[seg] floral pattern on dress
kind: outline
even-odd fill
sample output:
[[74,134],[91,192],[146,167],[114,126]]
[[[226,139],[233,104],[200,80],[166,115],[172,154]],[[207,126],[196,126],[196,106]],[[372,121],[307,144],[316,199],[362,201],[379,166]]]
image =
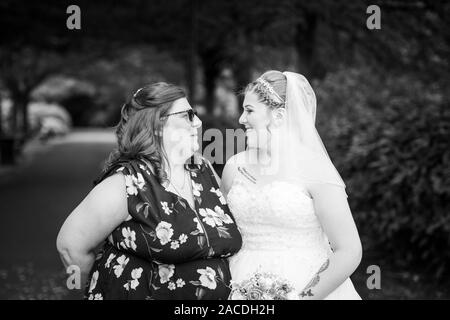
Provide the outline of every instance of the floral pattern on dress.
[[94,294],[90,294],[88,298],[88,300],[103,300],[103,298],[101,294],[100,293],[96,293],[94,296]]
[[163,221],[161,221],[157,226],[155,231],[157,237],[162,245],[164,245],[170,242],[172,237],[174,233],[174,231],[171,224],[167,222]]
[[140,266],[139,268],[133,269],[131,273],[131,276],[132,280],[128,280],[127,283],[124,284],[124,287],[128,292],[130,289],[135,290],[139,284],[139,278],[141,277],[143,270]]
[[172,265],[159,265],[158,269],[158,273],[160,278],[160,283],[163,284],[169,281],[173,275],[174,273],[175,267],[172,263]]
[[136,239],[136,235],[135,231],[132,231],[129,227],[127,228],[122,228],[122,234],[124,238],[122,242],[119,244],[124,248],[131,248],[134,250],[136,250],[136,242],[135,244]]
[[202,221],[208,225],[216,229],[218,233],[219,237],[226,238],[230,238],[231,236],[228,231],[228,228],[224,224],[232,224],[234,223],[230,216],[223,211],[218,205],[212,210],[208,208],[203,209],[203,208],[199,209],[199,214],[203,217]]
[[164,201],[162,201],[161,204],[163,210],[165,214],[169,215],[174,211],[170,209],[168,203]]
[[222,205],[226,205],[227,203],[225,198],[219,188],[215,189],[217,188],[212,187],[209,191],[215,194],[216,194],[219,199],[219,200]]
[[137,173],[137,175],[125,175],[125,182],[126,186],[127,196],[133,195],[137,195],[139,190],[143,189],[145,185],[145,182],[143,177],[141,173]]
[[205,163],[189,167],[195,208],[191,208],[186,200],[166,190],[147,167],[144,161],[136,160],[120,162],[103,176],[101,180],[112,174],[119,173],[124,174],[125,180],[129,217],[116,228],[107,238],[101,254],[94,264],[86,287],[85,298],[90,300],[109,299],[227,299],[230,290],[229,285],[231,278],[227,259],[240,249],[242,242],[241,236],[212,172]]
[[199,276],[198,280],[194,281],[190,281],[191,284],[198,287],[196,291],[196,295],[199,300],[205,293],[205,289],[215,290],[219,283],[224,283],[224,274],[221,268],[219,266],[216,273],[216,270],[206,265],[206,268],[202,269],[196,269]]
[[114,273],[118,279],[121,276],[124,270],[130,259],[128,258],[124,255],[122,255],[117,259],[117,263],[114,265],[113,270],[114,268]]

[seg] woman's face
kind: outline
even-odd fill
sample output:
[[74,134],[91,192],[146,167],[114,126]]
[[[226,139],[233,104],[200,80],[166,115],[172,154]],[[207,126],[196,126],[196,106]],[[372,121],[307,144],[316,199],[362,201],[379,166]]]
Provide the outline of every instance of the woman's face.
[[245,94],[243,105],[243,112],[239,119],[239,123],[245,126],[246,130],[247,144],[248,148],[252,148],[267,149],[268,143],[270,138],[270,134],[268,128],[272,123],[272,110],[267,105],[260,101],[260,99],[254,91],[250,91]]
[[168,116],[166,123],[163,129],[163,146],[168,156],[171,161],[179,161],[179,164],[184,164],[186,160],[192,156],[199,148],[198,137],[198,129],[202,124],[201,120],[195,115],[192,122],[189,119],[188,113],[183,111],[193,110],[186,98],[181,98],[173,102],[172,106],[168,113],[171,116]]

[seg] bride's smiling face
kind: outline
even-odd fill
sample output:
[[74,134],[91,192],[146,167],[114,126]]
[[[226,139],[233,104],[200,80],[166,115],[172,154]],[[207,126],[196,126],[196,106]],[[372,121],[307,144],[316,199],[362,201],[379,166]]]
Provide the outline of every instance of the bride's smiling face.
[[239,123],[245,126],[247,141],[247,146],[250,148],[258,148],[263,149],[267,148],[270,135],[269,129],[273,123],[273,113],[271,108],[261,101],[258,95],[252,90],[245,94],[243,105],[243,112],[239,119]]

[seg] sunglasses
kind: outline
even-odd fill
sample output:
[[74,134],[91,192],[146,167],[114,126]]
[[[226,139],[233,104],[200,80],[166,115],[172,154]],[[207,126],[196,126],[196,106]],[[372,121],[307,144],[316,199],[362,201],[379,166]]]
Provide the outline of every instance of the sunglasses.
[[187,113],[189,121],[192,122],[193,122],[195,117],[197,114],[197,112],[192,109],[187,109],[189,110],[186,110],[178,112],[168,114],[160,118],[166,118],[170,116],[178,114]]

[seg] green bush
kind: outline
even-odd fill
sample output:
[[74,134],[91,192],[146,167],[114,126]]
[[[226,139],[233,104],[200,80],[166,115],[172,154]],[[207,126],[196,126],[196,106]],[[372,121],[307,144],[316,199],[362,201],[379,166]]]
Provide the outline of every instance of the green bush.
[[449,98],[442,93],[446,91],[440,83],[425,83],[411,75],[391,76],[376,75],[368,70],[344,70],[328,76],[322,81],[314,84],[318,99],[318,128],[331,156],[346,182],[349,199],[365,248],[380,248],[394,260],[404,266],[422,266],[440,276],[450,271],[450,169],[450,110]]

